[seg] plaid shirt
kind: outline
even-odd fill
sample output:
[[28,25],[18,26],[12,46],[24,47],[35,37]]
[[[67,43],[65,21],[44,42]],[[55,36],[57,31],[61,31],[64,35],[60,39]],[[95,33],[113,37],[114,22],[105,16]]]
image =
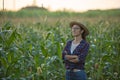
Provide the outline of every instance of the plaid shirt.
[[[69,40],[71,41],[68,41],[62,53],[62,57],[63,61],[65,64],[66,69],[77,69],[84,70],[85,60],[86,57],[89,49],[89,44],[84,40],[82,40],[78,46],[77,46],[73,52],[73,54],[71,54],[71,50],[70,52],[72,41],[74,40]],[[71,55],[77,55],[79,57],[79,61],[77,63],[69,62],[69,61],[65,59],[65,56],[66,54]]]

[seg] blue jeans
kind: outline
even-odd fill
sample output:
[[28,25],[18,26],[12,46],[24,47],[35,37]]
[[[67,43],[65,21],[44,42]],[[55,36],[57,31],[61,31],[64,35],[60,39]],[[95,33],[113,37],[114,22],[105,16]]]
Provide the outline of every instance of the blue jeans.
[[76,72],[70,71],[66,71],[66,80],[87,80],[87,78],[86,74],[84,70],[81,70]]

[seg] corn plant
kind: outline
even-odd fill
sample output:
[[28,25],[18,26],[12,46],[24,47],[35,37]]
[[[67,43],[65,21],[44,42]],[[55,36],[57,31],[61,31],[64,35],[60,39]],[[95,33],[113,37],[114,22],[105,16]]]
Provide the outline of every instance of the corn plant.
[[[37,18],[40,21],[36,22],[35,20],[33,24],[31,20],[27,21],[29,22],[23,23],[3,22],[0,28],[0,79],[20,80],[24,79],[25,80],[65,80],[65,70],[64,65],[62,61],[61,54],[62,56],[62,51],[67,41],[68,40],[72,39],[71,32],[68,24],[70,20],[65,17],[68,17],[73,20],[78,20],[76,19],[81,18],[82,22],[86,25],[90,32],[89,37],[88,35],[87,39],[90,44],[90,47],[88,55],[86,59],[86,64],[85,66],[88,77],[88,80],[119,80],[120,78],[120,53],[120,37],[119,33],[120,29],[120,25],[118,22],[118,18],[116,19],[112,16],[111,17],[116,21],[112,21],[108,19],[105,13],[107,13],[107,12],[100,14],[106,18],[104,19],[106,20],[100,19],[104,17],[100,17],[99,16],[100,20],[97,20],[97,12],[95,12],[95,16],[93,15],[94,13],[88,13],[84,14],[80,13],[67,13],[57,12],[51,13],[47,11],[46,14],[39,12],[43,15],[37,15],[40,13],[38,12],[36,17],[43,18],[42,20]],[[25,12],[20,11],[15,13],[11,12],[6,13],[8,17],[10,17],[9,15],[16,17],[18,21],[22,15],[22,20],[26,20],[27,17],[31,17],[32,14],[32,18],[27,18],[30,19],[34,19],[34,13],[30,14],[25,11]],[[117,11],[117,17],[120,17],[119,16],[119,11]],[[96,19],[92,19],[94,16],[95,18]],[[114,14],[113,13],[109,14],[110,15]],[[11,21],[14,20],[15,19],[11,19]],[[50,22],[48,21],[51,20]],[[49,23],[52,22],[51,24]]]

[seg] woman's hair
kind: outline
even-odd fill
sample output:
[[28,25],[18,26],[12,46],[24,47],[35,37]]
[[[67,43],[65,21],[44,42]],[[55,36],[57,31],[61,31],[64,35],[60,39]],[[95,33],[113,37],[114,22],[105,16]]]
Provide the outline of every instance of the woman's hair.
[[85,40],[86,40],[86,36],[85,33],[84,29],[83,28],[79,26],[81,29],[82,30],[84,31],[82,34],[82,38]]

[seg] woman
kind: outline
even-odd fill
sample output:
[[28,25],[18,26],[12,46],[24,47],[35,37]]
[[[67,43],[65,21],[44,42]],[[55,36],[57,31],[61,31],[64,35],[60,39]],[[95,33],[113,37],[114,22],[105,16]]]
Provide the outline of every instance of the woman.
[[78,22],[77,22],[74,21],[70,23],[71,30],[72,32],[72,36],[75,38],[72,40],[68,41],[62,53],[62,58],[65,64],[66,70],[66,80],[85,80],[87,79],[85,71],[84,72],[85,59],[87,55],[89,49],[89,45],[86,41],[86,37],[89,33],[88,29],[82,24]]

